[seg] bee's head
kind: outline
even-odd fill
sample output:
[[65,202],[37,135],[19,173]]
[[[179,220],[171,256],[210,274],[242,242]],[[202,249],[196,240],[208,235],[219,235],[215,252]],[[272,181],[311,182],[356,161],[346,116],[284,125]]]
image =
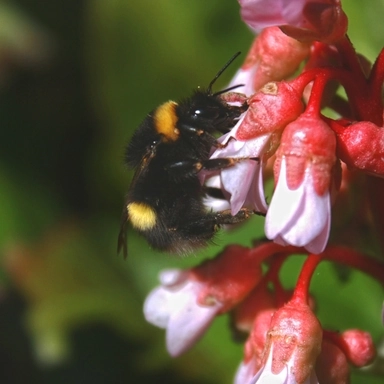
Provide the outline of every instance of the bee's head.
[[243,85],[239,84],[212,94],[212,88],[216,81],[228,67],[241,53],[237,52],[220,70],[211,81],[206,89],[197,89],[193,95],[193,96],[181,103],[177,108],[178,117],[185,120],[185,124],[192,124],[211,133],[215,131],[227,132],[229,128],[233,127],[235,121],[243,111],[240,107],[233,107],[229,105],[221,99],[220,95]]

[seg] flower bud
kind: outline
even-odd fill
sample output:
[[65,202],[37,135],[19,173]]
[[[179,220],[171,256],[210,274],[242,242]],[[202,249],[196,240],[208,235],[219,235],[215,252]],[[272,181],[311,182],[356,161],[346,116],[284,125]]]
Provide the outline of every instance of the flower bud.
[[366,332],[356,329],[351,329],[343,332],[341,336],[347,348],[345,352],[350,363],[358,367],[362,367],[371,363],[375,357],[376,353],[376,350],[370,334]]
[[359,169],[374,175],[383,176],[384,174],[384,163],[383,159],[384,155],[384,129],[375,125],[376,124],[366,121],[362,121],[360,122],[354,123],[344,128],[341,127],[336,130],[336,135],[338,155],[349,167]]
[[282,382],[303,383],[310,378],[314,376],[314,368],[316,361],[321,349],[322,335],[322,329],[320,324],[316,317],[307,305],[298,300],[292,300],[274,314],[271,321],[263,356],[263,366],[254,378],[254,382],[260,381],[261,382]]
[[265,29],[256,37],[244,63],[229,85],[246,84],[237,90],[244,93],[249,97],[260,88],[269,82],[282,80],[290,76],[296,71],[300,64],[309,54],[310,48],[309,44],[300,42],[286,35],[277,27],[270,27]]
[[294,86],[292,82],[287,82],[283,81],[278,83],[274,82],[268,83],[248,100],[249,107],[241,124],[237,130],[235,138],[239,140],[248,140],[262,135],[268,133],[279,132],[289,123],[297,119],[303,110],[303,104],[301,98],[301,93]]
[[344,384],[349,382],[350,369],[345,355],[341,349],[331,342],[327,340],[323,340],[321,352],[317,360],[315,369],[316,373],[319,383],[334,384]]

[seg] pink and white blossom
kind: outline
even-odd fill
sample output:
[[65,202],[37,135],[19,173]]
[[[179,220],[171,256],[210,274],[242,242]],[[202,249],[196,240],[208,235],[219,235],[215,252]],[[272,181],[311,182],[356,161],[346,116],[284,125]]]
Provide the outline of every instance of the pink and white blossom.
[[154,289],[148,296],[144,304],[144,314],[147,321],[159,327],[167,330],[166,335],[166,346],[169,354],[175,357],[183,353],[191,347],[202,335],[209,326],[223,305],[218,302],[214,302],[209,306],[203,306],[199,305],[196,299],[203,288],[203,283],[189,279],[187,272],[179,270],[166,270],[160,273],[159,278],[162,285]]
[[272,26],[280,26],[283,32],[296,39],[302,41],[311,41],[315,40],[332,43],[344,37],[347,30],[348,22],[347,16],[342,9],[340,0],[298,0],[294,1],[286,0],[239,0],[241,7],[241,14],[242,18],[247,25],[257,33],[263,29]]
[[217,315],[229,311],[246,297],[251,290],[256,286],[261,276],[261,260],[250,249],[239,246],[229,246],[215,259],[206,261],[192,269],[184,271],[176,269],[163,271],[159,276],[161,285],[153,290],[148,296],[144,304],[144,314],[147,321],[161,328],[166,329],[166,344],[168,352],[173,356],[177,356],[188,350],[203,334]]
[[[249,97],[251,96],[262,87],[269,82],[282,80],[292,75],[298,68],[301,63],[309,56],[310,50],[310,44],[301,42],[286,35],[277,27],[270,27],[265,29],[257,36],[248,52],[243,64],[237,72],[229,85],[234,86],[239,84],[243,84],[243,86],[236,88],[237,92],[241,92]],[[284,60],[280,59],[284,56]]]
[[263,164],[262,157],[269,143],[270,135],[266,134],[254,139],[243,141],[235,139],[237,129],[241,124],[242,120],[240,120],[231,132],[221,138],[221,143],[226,145],[224,148],[219,148],[212,154],[211,158],[223,158],[230,157],[243,159],[232,166],[221,171],[220,176],[220,186],[225,193],[229,194],[229,200],[232,215],[235,215],[244,205],[258,212],[265,213],[267,209],[264,193],[263,176]]
[[[277,373],[273,372],[273,347],[272,347],[266,363],[257,373],[250,381],[239,381],[234,383],[237,384],[301,384],[319,384],[319,382],[314,371],[314,369],[307,378],[303,381],[298,381],[294,375],[294,371],[295,357],[290,358],[284,366],[282,370]],[[242,369],[246,370],[244,369],[247,367],[241,367],[238,373],[242,373]]]
[[297,119],[285,127],[281,139],[280,145],[276,153],[274,168],[276,187],[267,214],[265,226],[265,232],[267,237],[282,245],[290,244],[296,246],[305,247],[309,252],[318,253],[323,251],[327,243],[330,229],[331,213],[331,193],[336,183],[335,179],[337,175],[335,171],[336,163],[336,139],[334,133],[326,123],[318,117],[305,112]]
[[293,299],[284,306],[275,312],[272,318],[263,354],[263,365],[248,384],[267,383],[314,384],[318,383],[314,369],[317,358],[321,351],[322,333],[321,325],[309,307],[299,299]]
[[326,191],[323,195],[318,195],[314,186],[313,176],[308,169],[305,173],[304,179],[298,188],[294,189],[289,189],[287,181],[287,170],[285,158],[282,158],[281,167],[278,182],[270,204],[266,218],[265,227],[265,233],[267,237],[282,245],[288,245],[303,246],[310,252],[315,253],[319,253],[323,251],[327,243],[329,235],[331,220],[331,205],[330,192]]
[[287,24],[297,26],[301,24],[302,20],[302,14],[304,6],[307,2],[307,0],[299,0],[295,1],[287,0],[239,0],[241,8],[241,16],[245,23],[257,33],[266,28],[272,26],[286,25]]

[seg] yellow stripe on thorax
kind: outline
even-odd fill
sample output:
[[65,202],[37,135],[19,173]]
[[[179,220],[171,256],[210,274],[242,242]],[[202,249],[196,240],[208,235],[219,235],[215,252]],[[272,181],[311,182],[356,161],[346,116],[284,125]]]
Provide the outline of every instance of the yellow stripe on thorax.
[[153,208],[149,206],[144,203],[136,203],[134,202],[127,205],[128,216],[133,226],[140,230],[146,230],[150,229],[154,227],[156,223],[156,214]]
[[176,109],[177,103],[172,101],[168,101],[157,108],[154,114],[154,119],[156,131],[164,137],[168,141],[176,141],[179,136],[179,131],[176,126],[177,121],[178,119],[176,113]]

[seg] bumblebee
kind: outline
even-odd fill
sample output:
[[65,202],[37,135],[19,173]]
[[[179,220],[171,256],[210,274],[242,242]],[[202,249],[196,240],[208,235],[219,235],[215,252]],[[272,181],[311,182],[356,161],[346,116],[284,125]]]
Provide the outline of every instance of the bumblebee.
[[212,94],[212,87],[218,78],[241,52],[237,52],[217,74],[206,89],[197,89],[190,97],[178,102],[168,101],[153,110],[144,120],[134,133],[126,149],[125,159],[128,166],[136,170],[126,198],[118,242],[118,251],[123,250],[125,257],[127,253],[126,240],[126,227],[128,222],[143,235],[152,247],[159,250],[180,254],[188,254],[197,248],[205,246],[210,242],[221,225],[238,223],[249,217],[252,212],[245,208],[233,217],[228,210],[217,212],[208,211],[202,202],[207,193],[207,188],[201,184],[198,174],[201,170],[211,171],[218,170],[234,165],[239,159],[231,158],[209,159],[212,147],[223,147],[213,136],[216,133],[226,133],[233,127],[241,114],[246,111],[248,105],[244,102],[241,106],[230,106],[221,95],[237,87],[233,87]]

